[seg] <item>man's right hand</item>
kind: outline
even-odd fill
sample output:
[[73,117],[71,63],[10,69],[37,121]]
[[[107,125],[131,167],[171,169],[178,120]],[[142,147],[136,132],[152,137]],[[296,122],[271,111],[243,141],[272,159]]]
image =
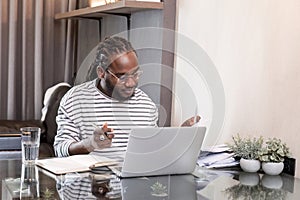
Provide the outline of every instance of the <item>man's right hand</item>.
[[115,136],[112,134],[107,134],[110,133],[114,130],[110,128],[108,128],[108,123],[106,123],[100,128],[98,127],[94,129],[93,135],[83,140],[82,140],[84,147],[89,151],[87,152],[91,152],[95,149],[100,149],[107,148],[111,146],[112,138]]
[[93,151],[96,149],[101,149],[110,147],[112,143],[112,138],[114,138],[114,134],[112,134],[113,130],[112,128],[108,128],[108,124],[106,123],[101,127],[103,128],[96,127],[92,135],[84,139],[79,142],[73,143],[69,146],[69,153],[70,155],[81,154],[85,154]]

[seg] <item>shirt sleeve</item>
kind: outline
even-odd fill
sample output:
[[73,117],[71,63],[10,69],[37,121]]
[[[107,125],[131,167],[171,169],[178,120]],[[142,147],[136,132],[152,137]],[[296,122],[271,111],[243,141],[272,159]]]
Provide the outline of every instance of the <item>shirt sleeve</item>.
[[158,127],[158,109],[154,104],[155,108],[155,109],[153,117],[153,122],[155,127]]
[[74,106],[72,106],[72,102],[70,99],[70,93],[68,92],[62,99],[58,110],[58,114],[56,118],[57,126],[57,135],[55,136],[54,147],[55,155],[59,157],[64,157],[69,156],[69,147],[72,143],[80,141],[80,132],[78,128],[76,126],[74,122],[75,121],[70,118]]

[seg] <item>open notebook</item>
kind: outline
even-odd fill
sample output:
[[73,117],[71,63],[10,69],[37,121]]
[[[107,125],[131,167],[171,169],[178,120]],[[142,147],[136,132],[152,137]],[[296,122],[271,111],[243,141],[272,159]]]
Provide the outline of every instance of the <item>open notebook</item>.
[[97,164],[97,166],[107,166],[116,164],[116,162],[115,161],[108,158],[96,155],[93,155],[90,154],[86,155],[75,155],[67,157],[60,157],[45,159],[37,160],[35,164],[55,174],[64,174],[74,172],[79,172],[90,171],[93,166],[93,165]]

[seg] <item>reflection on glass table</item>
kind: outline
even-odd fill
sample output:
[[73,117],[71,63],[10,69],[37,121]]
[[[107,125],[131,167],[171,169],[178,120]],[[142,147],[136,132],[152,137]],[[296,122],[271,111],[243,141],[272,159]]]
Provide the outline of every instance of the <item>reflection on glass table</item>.
[[191,175],[159,176],[135,178],[128,178],[120,179],[113,175],[93,175],[88,173],[82,174],[75,173],[66,175],[63,179],[58,179],[58,192],[61,199],[121,199],[125,200],[156,199],[168,199],[177,200],[188,199],[197,199],[195,176]]
[[57,188],[60,198],[65,200],[72,199],[121,199],[121,193],[120,180],[116,176],[107,174],[108,175],[102,174],[104,175],[97,175],[89,173],[69,173],[65,175],[57,178]]
[[[15,165],[11,165],[11,168],[8,168],[4,171],[11,172],[7,174],[2,172],[5,170],[1,170],[1,177],[4,177],[1,182],[2,186],[1,197],[6,200],[15,199],[56,199],[55,191],[56,193],[55,183],[52,179],[45,175],[39,172],[38,167],[34,165],[27,165],[18,163]],[[10,164],[15,164],[12,160]],[[13,176],[8,175],[12,174]]]
[[288,175],[281,175],[273,176],[264,174],[252,173],[240,172],[233,177],[225,176],[220,176],[211,182],[204,188],[202,190],[198,190],[197,193],[203,197],[209,199],[231,199],[229,200],[244,199],[254,200],[261,199],[267,200],[282,199],[298,199],[300,190],[300,180]]
[[20,198],[23,197],[39,198],[40,196],[39,181],[39,177],[38,170],[37,166],[33,165],[28,165],[22,164],[22,168],[20,186]]
[[122,198],[125,200],[153,199],[170,199],[174,200],[191,199],[197,199],[195,178],[191,175],[179,175],[175,176],[165,176],[149,177],[129,179],[121,179],[122,194]]
[[26,195],[26,199],[94,199],[128,199],[132,200],[139,199],[176,199],[194,199],[198,200],[207,199],[244,199],[247,197],[249,199],[299,199],[300,193],[300,180],[289,175],[271,176],[254,173],[245,173],[231,169],[213,170],[198,170],[194,175],[178,175],[120,179],[111,174],[75,173],[57,176],[40,168],[33,167],[22,165],[20,160],[2,160],[0,163],[0,170],[1,184],[0,191],[2,199],[20,199],[20,192],[23,200]]

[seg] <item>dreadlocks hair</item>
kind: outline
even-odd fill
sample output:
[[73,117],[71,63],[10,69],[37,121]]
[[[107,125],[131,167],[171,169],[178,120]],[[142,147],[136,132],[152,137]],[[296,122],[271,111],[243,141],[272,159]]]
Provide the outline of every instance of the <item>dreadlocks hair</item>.
[[97,74],[95,77],[95,72],[98,67],[102,67],[105,71],[108,68],[111,63],[111,59],[113,56],[128,52],[136,52],[132,46],[130,42],[123,38],[121,37],[116,36],[112,37],[108,37],[103,40],[105,41],[100,42],[97,48],[96,57],[94,61],[91,65],[88,72],[87,77],[90,81],[91,80],[97,77]]

